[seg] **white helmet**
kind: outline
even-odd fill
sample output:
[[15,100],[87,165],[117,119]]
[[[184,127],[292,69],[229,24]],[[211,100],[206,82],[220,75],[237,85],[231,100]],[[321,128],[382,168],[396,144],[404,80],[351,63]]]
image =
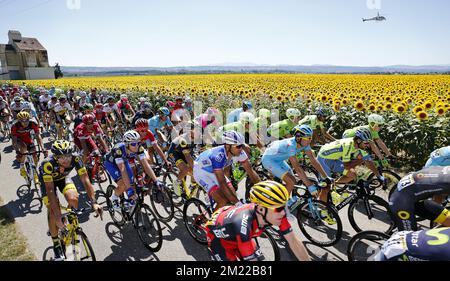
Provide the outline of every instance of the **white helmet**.
[[122,94],[120,97],[120,99],[124,99],[129,97],[125,94]]
[[377,125],[381,125],[385,124],[385,119],[381,116],[377,114],[371,114],[368,118],[369,125],[372,127],[376,126]]
[[140,97],[139,100],[140,102],[144,102],[148,101],[147,98],[143,97]]
[[139,133],[133,130],[126,132],[123,139],[125,143],[129,144],[130,143],[135,143],[140,141],[140,137]]
[[222,136],[222,140],[224,144],[235,145],[241,145],[245,143],[245,139],[243,135],[235,131],[225,131]]
[[295,118],[293,117],[298,117],[302,114],[301,113],[298,109],[293,108],[289,108],[286,112],[286,116],[290,119]]
[[248,123],[252,124],[255,120],[255,116],[252,113],[248,112],[242,112],[240,115],[239,119],[241,123]]
[[81,91],[79,95],[81,96],[79,97],[85,98],[83,97],[87,97],[87,93],[85,91]]

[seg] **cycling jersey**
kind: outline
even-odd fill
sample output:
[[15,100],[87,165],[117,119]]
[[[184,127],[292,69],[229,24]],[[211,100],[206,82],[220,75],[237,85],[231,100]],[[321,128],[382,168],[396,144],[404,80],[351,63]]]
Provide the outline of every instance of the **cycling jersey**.
[[403,231],[395,233],[389,240],[385,242],[380,251],[375,257],[375,261],[450,261],[450,229],[449,227],[417,231]]
[[168,155],[174,159],[176,163],[181,160],[186,163],[187,163],[187,159],[185,157],[185,153],[190,153],[192,152],[195,145],[194,146],[194,142],[190,137],[190,132],[188,132],[177,137],[173,140],[172,141],[171,145],[168,151]]
[[443,147],[432,152],[429,159],[425,165],[426,169],[427,167],[436,166],[450,166],[450,146],[446,146],[448,147]]
[[380,133],[376,131],[371,129],[372,128],[368,125],[364,126],[360,126],[350,129],[346,130],[343,134],[343,138],[351,138],[355,137],[357,131],[361,129],[366,129],[370,130],[372,137],[373,140],[378,139],[380,138],[379,134]]
[[450,194],[450,166],[443,167],[437,166],[423,169],[417,172],[411,173],[404,177],[398,182],[397,187],[392,194],[390,198],[390,209],[395,220],[399,230],[417,230],[417,224],[415,214],[417,214],[428,219],[434,220],[441,224],[447,217],[446,209],[442,205],[430,200],[425,200],[435,195]]
[[48,104],[51,99],[51,97],[49,95],[45,96],[46,95],[41,95],[39,98],[39,102],[41,110],[43,111],[47,111],[48,109],[47,104],[48,106]]
[[335,160],[340,160],[345,163],[355,159],[358,155],[362,153],[360,149],[356,148],[355,145],[354,140],[350,138],[346,139],[337,140],[333,142],[326,144],[321,148],[318,154],[318,157],[326,159]]
[[20,141],[28,145],[34,144],[33,143],[33,141],[31,132],[33,131],[35,135],[39,135],[39,127],[37,123],[35,121],[31,120],[28,125],[27,127],[23,127],[21,123],[22,122],[17,122],[12,126],[11,131],[11,135],[16,138]]
[[77,154],[72,154],[72,158],[71,165],[67,168],[62,168],[59,164],[57,160],[52,156],[42,161],[39,168],[39,176],[44,183],[48,183],[60,181],[65,179],[71,172],[75,168],[79,176],[87,173],[86,169],[82,161],[82,158]]
[[90,99],[86,97],[87,98],[80,98],[77,102],[77,103],[79,107],[79,108],[83,107],[88,104],[91,104],[91,100]]
[[107,115],[104,111],[96,110],[95,109],[94,114],[95,115],[97,122],[98,122],[102,124],[106,124],[108,120],[108,116]]
[[[256,209],[257,205],[253,204],[247,204],[240,206],[226,206],[216,211],[212,216],[211,220],[207,222],[206,226],[207,234],[208,246],[213,258],[217,261],[228,261],[262,259],[264,258],[260,252],[253,238],[258,237],[263,233],[264,229],[259,227],[257,219]],[[292,232],[292,228],[286,216],[282,220],[279,227],[281,234],[285,235]]]
[[165,121],[162,121],[159,115],[156,115],[149,120],[149,128],[150,130],[155,136],[157,139],[156,129],[160,130],[165,126],[173,126],[173,124],[168,117]]
[[299,121],[298,125],[308,125],[314,130],[320,129],[324,129],[324,123],[319,120],[317,115],[310,115],[303,118],[303,119]]
[[95,121],[91,129],[89,130],[87,125],[83,123],[82,123],[75,128],[74,132],[74,136],[76,139],[85,140],[91,138],[93,134],[94,135],[97,137],[101,136],[103,133],[100,125],[96,122]]
[[145,135],[145,136],[141,138],[141,142],[144,147],[148,149],[149,148],[154,144],[157,143],[157,142],[154,135],[153,134],[150,130],[148,130]]
[[118,107],[117,104],[110,105],[109,103],[105,103],[103,107],[103,111],[108,114],[110,114],[114,112],[118,113],[120,112]]
[[244,112],[243,108],[237,108],[229,113],[227,119],[227,124],[232,123],[239,121],[240,115],[243,111]]
[[64,116],[67,112],[71,112],[72,110],[72,109],[71,105],[67,102],[62,105],[63,104],[59,103],[60,102],[56,103],[53,109],[56,114],[60,116]]
[[122,112],[126,111],[131,110],[131,105],[128,103],[122,103],[120,100],[117,104],[118,109]]
[[249,127],[247,131],[243,124],[239,121],[238,122],[230,123],[223,126],[218,129],[216,135],[217,135],[217,139],[220,140],[223,133],[223,132],[230,131],[235,131],[240,133],[244,136],[246,145],[247,144],[256,144],[257,142],[257,129],[255,124]]
[[290,120],[291,119],[285,119],[287,120],[280,121],[273,124],[269,127],[267,132],[271,137],[275,137],[276,138],[281,139],[288,135],[290,135],[291,130],[297,125]]
[[134,174],[132,170],[130,165],[129,160],[137,159],[142,160],[146,159],[145,148],[141,145],[136,153],[130,152],[132,151],[127,151],[126,144],[122,143],[117,143],[107,155],[106,153],[104,165],[106,170],[113,180],[117,183],[122,177],[121,173],[117,165],[120,164],[124,164],[130,181],[130,185],[134,183]]
[[54,110],[53,110],[58,103],[57,102],[55,103],[49,102],[47,105],[47,107],[49,111],[53,111],[54,113]]
[[10,106],[10,109],[16,114],[20,113],[23,109],[24,108],[24,104],[22,102],[19,104],[15,103],[17,102],[12,102]]

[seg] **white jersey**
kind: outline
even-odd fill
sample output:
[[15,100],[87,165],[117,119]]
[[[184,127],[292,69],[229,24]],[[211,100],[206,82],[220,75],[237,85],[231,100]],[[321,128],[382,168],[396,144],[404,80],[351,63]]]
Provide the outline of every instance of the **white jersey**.
[[10,108],[12,111],[18,113],[23,110],[24,106],[23,102],[21,102],[18,106],[14,101],[12,104],[11,102]]
[[63,105],[62,106],[59,102],[55,105],[54,110],[58,115],[64,115],[68,112],[72,111],[72,108],[68,102],[67,102]]
[[42,104],[46,105],[51,99],[51,98],[48,94],[47,97],[45,95],[41,95],[39,98],[39,102]]
[[58,103],[56,103],[48,102],[47,107],[50,111],[53,110]]
[[7,108],[7,103],[5,102],[0,102],[0,110],[5,110],[3,109]]
[[107,103],[105,104],[104,104],[103,108],[103,112],[108,113],[106,114],[110,114],[114,112],[120,112],[118,107],[117,104],[115,104],[112,106],[111,106]]

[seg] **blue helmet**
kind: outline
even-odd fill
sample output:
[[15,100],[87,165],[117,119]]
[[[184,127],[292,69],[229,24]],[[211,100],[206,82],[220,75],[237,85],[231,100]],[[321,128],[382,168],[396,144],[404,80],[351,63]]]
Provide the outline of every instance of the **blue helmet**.
[[297,136],[302,137],[312,137],[313,133],[313,132],[312,128],[308,125],[299,125],[295,127],[294,127],[291,132],[291,135],[297,137]]
[[244,101],[243,104],[243,109],[245,110],[249,110],[253,109],[253,107],[252,103],[248,101]]
[[222,140],[224,144],[235,145],[241,145],[245,143],[245,139],[243,135],[238,132],[234,131],[225,131],[222,136]]
[[371,131],[367,128],[361,128],[357,130],[355,134],[355,137],[358,138],[363,141],[372,141],[372,135]]
[[158,112],[160,115],[169,116],[170,114],[170,112],[168,108],[166,107],[162,107],[160,108],[159,108]]
[[322,117],[328,117],[330,114],[328,110],[322,107],[318,107],[320,108],[317,108],[316,113],[317,116]]

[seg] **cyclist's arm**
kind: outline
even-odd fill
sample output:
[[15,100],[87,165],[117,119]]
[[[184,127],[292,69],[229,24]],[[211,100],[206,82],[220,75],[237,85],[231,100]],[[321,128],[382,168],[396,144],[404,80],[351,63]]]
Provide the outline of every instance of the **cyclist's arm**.
[[386,155],[387,157],[391,157],[392,155],[390,151],[385,144],[381,138],[379,138],[375,139],[375,141],[376,143]]
[[326,128],[320,128],[322,135],[327,139],[331,141],[335,141],[336,139],[328,133],[325,129]]
[[285,235],[284,236],[284,237],[288,243],[290,248],[299,261],[310,261],[310,258],[308,253],[305,247],[300,239],[296,236],[294,232],[291,232]]
[[[125,163],[117,163],[116,161],[116,164],[120,171],[123,181],[123,183],[126,189],[129,189],[131,186],[130,180],[130,176],[128,174]],[[123,161],[127,161],[129,160],[125,160]]]
[[139,160],[146,174],[151,178],[153,182],[156,182],[157,180],[157,178],[153,170],[149,164],[147,157],[146,157],[144,153],[144,157],[140,157]]
[[311,164],[315,169],[315,170],[319,172],[324,179],[325,179],[328,177],[326,173],[321,165],[317,160],[312,150],[306,150],[305,153],[310,160]]
[[167,165],[168,161],[168,160],[166,156],[159,145],[157,144],[159,143],[155,142],[152,145],[152,146],[156,151],[158,154],[163,160]]
[[94,186],[93,188],[91,181],[90,183],[90,181],[87,173],[84,173],[79,175],[81,181],[87,193],[89,198],[90,198],[91,202],[96,203]]
[[224,193],[226,198],[230,199],[230,198],[234,201],[230,203],[236,204],[239,201],[236,194],[232,192],[235,190],[233,188],[229,188],[226,181],[224,171],[223,169],[215,169],[214,172],[215,175],[219,184],[219,187],[223,193]]
[[301,181],[308,187],[312,186],[313,184],[308,178],[306,174],[299,164],[297,159],[296,156],[291,156],[289,159],[290,162],[294,169],[297,173]]
[[248,159],[243,162],[241,162],[242,167],[243,167],[247,174],[250,178],[253,184],[255,184],[261,181],[260,177],[259,176],[253,169]]
[[374,142],[370,142],[370,147],[373,152],[374,152],[378,159],[383,160],[384,158],[379,149],[378,148],[377,144]]
[[194,161],[189,150],[183,150],[183,156],[184,154],[186,161],[187,159],[187,164],[192,168],[194,165]]

